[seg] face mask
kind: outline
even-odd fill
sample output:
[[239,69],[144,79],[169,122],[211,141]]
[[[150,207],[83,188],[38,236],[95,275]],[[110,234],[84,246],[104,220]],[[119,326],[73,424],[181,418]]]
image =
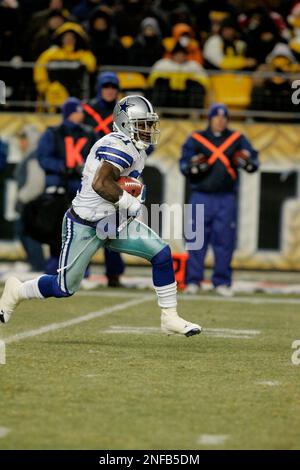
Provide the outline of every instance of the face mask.
[[179,40],[180,45],[184,47],[187,47],[188,46],[190,42],[190,38],[187,36],[182,36]]

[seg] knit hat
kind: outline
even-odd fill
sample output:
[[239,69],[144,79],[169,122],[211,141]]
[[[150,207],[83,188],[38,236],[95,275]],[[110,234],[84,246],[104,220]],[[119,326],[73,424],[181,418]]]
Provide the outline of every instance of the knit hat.
[[228,120],[229,116],[229,112],[227,107],[223,104],[219,103],[214,103],[216,104],[211,105],[208,111],[208,120],[210,121],[214,116],[221,115],[225,116]]
[[64,120],[68,119],[68,118],[71,114],[76,112],[83,111],[82,104],[80,100],[74,97],[69,97],[64,103],[62,107],[62,111],[63,117]]
[[113,72],[107,71],[108,72],[103,72],[99,74],[97,81],[97,89],[100,90],[103,86],[107,84],[111,84],[115,85],[118,90],[119,88],[119,80],[117,74]]

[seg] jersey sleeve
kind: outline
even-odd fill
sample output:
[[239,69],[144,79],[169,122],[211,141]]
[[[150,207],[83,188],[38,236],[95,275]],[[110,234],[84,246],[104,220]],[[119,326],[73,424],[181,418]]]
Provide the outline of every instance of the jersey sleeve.
[[108,136],[107,139],[101,139],[98,146],[96,150],[96,158],[101,161],[106,161],[116,167],[122,172],[127,169],[131,167],[134,161],[134,157],[130,153],[130,147],[124,143],[122,139],[115,137]]

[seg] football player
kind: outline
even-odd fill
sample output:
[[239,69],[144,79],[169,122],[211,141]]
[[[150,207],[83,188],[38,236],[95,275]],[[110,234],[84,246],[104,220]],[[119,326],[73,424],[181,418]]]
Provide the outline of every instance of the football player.
[[[81,187],[72,203],[72,207],[66,212],[63,223],[62,246],[58,274],[54,275],[43,275],[38,278],[23,283],[13,277],[7,280],[0,302],[0,320],[4,323],[8,322],[16,306],[25,299],[56,297],[61,298],[71,296],[77,291],[89,262],[98,249],[104,246],[118,252],[132,254],[149,260],[152,264],[153,282],[161,312],[161,328],[164,333],[191,336],[201,333],[201,326],[184,320],[177,313],[176,285],[170,247],[164,242],[147,226],[136,219],[141,209],[141,201],[117,185],[119,178],[126,176],[138,178],[143,170],[147,156],[146,149],[151,145],[156,145],[159,135],[159,118],[149,101],[143,97],[135,95],[124,98],[116,104],[113,114],[114,131],[98,140],[91,149],[84,167]],[[97,226],[104,218],[126,210],[128,222],[123,230],[127,231],[125,236],[120,232],[117,236],[109,238],[99,237]]]

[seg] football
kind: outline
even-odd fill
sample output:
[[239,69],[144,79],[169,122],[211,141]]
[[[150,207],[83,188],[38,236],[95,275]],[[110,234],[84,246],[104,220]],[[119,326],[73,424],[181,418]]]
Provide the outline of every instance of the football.
[[125,177],[120,177],[117,183],[121,188],[122,189],[130,194],[135,197],[138,197],[141,193],[143,188],[143,184],[138,180],[135,178],[127,176],[123,176]]

